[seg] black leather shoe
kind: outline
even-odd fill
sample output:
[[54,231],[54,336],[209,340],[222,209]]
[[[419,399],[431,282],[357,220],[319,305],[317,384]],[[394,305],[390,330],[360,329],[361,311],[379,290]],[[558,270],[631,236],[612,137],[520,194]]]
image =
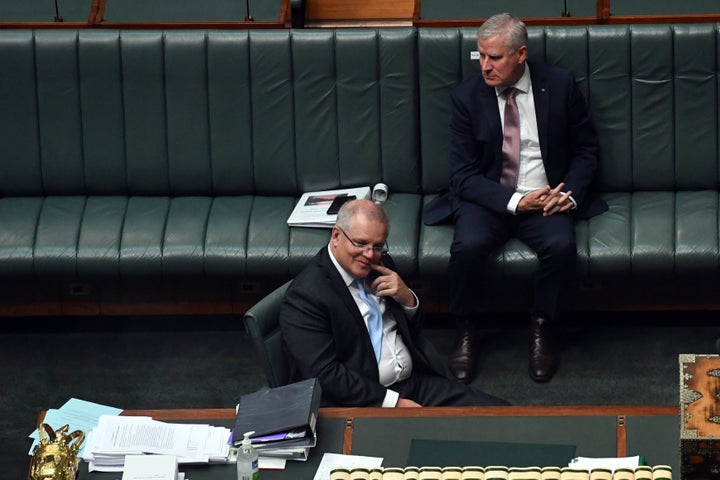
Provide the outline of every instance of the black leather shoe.
[[531,378],[537,382],[545,382],[551,379],[557,370],[558,364],[558,356],[554,349],[553,340],[548,323],[542,319],[538,319],[534,318],[531,322],[529,357],[529,373]]
[[449,357],[449,369],[456,380],[466,384],[471,382],[475,376],[476,366],[476,332],[475,325],[470,321],[463,320],[457,322],[456,338]]

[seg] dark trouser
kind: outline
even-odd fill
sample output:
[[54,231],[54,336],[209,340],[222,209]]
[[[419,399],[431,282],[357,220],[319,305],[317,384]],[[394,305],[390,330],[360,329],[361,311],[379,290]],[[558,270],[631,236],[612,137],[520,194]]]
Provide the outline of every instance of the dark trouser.
[[556,319],[560,309],[562,296],[575,271],[576,259],[576,249],[573,217],[565,213],[547,216],[537,213],[514,216],[509,214],[499,214],[483,207],[469,203],[463,203],[456,213],[454,235],[449,266],[450,312],[460,318],[473,317],[483,302],[482,288],[486,257],[497,252],[508,239],[515,237],[530,247],[538,257],[539,267],[534,276],[534,312],[549,319]]
[[423,406],[475,406],[510,405],[507,401],[485,393],[472,387],[438,375],[413,372],[410,378],[394,384],[387,388],[398,392],[402,398],[413,400]]

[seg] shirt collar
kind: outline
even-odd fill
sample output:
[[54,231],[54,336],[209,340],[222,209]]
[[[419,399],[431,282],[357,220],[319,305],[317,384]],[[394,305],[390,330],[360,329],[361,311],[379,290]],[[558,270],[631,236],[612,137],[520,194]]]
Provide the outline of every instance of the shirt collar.
[[522,75],[518,81],[514,85],[502,88],[495,87],[497,97],[499,96],[507,89],[513,87],[517,88],[520,92],[526,93],[530,91],[531,83],[530,73],[527,61],[524,66],[524,71]]
[[330,244],[328,244],[328,251],[330,258],[332,262],[343,279],[345,285],[349,287],[352,283],[355,280],[353,276],[348,273],[338,262],[335,257],[331,249]]

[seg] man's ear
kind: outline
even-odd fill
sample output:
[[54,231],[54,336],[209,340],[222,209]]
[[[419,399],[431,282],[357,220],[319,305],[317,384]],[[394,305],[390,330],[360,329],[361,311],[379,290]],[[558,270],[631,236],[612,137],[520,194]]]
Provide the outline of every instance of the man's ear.
[[525,62],[527,58],[527,46],[525,45],[520,46],[517,51],[518,55],[518,64],[521,64]]
[[332,230],[331,231],[331,237],[330,242],[334,248],[336,246],[339,238],[340,232],[339,228],[337,226],[333,226]]

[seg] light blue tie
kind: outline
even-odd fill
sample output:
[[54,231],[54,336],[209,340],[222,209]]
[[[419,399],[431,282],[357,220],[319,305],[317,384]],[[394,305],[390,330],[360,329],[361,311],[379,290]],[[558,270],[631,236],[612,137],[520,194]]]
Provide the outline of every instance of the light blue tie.
[[355,284],[358,289],[360,297],[369,308],[369,314],[367,323],[369,335],[375,352],[376,360],[379,361],[381,355],[383,331],[382,318],[380,307],[376,301],[371,297],[367,295],[364,287],[364,283],[362,279],[355,279]]

